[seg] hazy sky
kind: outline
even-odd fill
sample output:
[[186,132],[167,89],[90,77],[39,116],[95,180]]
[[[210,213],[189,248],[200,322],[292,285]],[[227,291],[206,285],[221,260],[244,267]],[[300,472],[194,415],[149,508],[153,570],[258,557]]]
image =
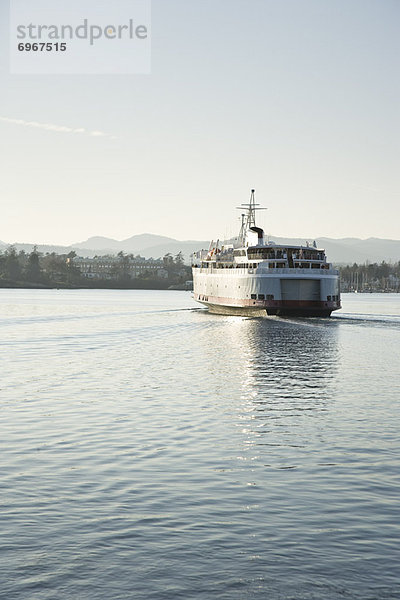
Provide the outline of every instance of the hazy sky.
[[[399,32],[400,1],[394,0],[152,0],[152,75],[10,75],[8,65],[8,1],[1,0],[0,182],[1,215],[0,237],[1,241],[69,244],[98,234],[119,239],[146,232],[184,239],[208,239],[234,234],[239,227],[237,205],[248,200],[251,187],[256,188],[257,200],[269,209],[261,215],[260,222],[271,235],[306,237],[381,237],[400,239],[399,134]],[[32,122],[52,125],[46,128],[26,124]]]

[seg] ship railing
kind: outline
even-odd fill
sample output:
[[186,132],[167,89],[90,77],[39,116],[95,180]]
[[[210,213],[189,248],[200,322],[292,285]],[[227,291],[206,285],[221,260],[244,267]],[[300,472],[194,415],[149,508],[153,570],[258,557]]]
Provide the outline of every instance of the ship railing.
[[320,269],[298,268],[278,268],[272,269],[260,267],[253,271],[263,274],[292,274],[316,275],[320,276],[329,275],[338,275],[338,270],[334,269]]
[[271,269],[259,267],[257,268],[218,269],[210,267],[208,268],[203,268],[198,265],[194,265],[199,269],[200,273],[211,274],[216,274],[224,276],[224,274],[234,274],[239,275],[244,273],[253,274],[267,274],[272,276],[275,275],[285,274],[292,275],[304,275],[309,277],[310,275],[319,276],[327,276],[338,275],[339,271],[335,269],[319,269],[297,268],[279,268]]

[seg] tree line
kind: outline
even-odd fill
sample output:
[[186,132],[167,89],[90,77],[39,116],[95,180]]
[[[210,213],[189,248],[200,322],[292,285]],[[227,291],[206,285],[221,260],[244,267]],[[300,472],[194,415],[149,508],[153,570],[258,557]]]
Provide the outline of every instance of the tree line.
[[67,254],[45,253],[39,252],[35,246],[29,254],[23,250],[17,251],[14,246],[10,246],[4,251],[0,253],[0,287],[55,287],[66,288],[89,287],[114,288],[146,288],[150,289],[154,287],[158,289],[167,288],[172,285],[180,285],[191,278],[191,268],[184,264],[184,257],[180,251],[175,257],[168,253],[162,259],[160,266],[166,274],[165,278],[156,278],[153,272],[144,268],[139,276],[134,278],[130,276],[128,267],[130,261],[136,258],[142,260],[145,268],[146,262],[142,257],[120,252],[117,257],[111,278],[97,278],[89,279],[83,276],[79,268],[73,261],[77,254],[73,251]]

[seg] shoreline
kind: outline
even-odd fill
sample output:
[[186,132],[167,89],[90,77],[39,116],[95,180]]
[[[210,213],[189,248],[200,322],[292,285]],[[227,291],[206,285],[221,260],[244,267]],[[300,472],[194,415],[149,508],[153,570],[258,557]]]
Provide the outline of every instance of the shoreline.
[[[0,289],[15,289],[62,290],[110,290],[121,291],[132,290],[177,291],[193,291],[193,287],[189,287],[185,284],[173,284],[168,286],[144,285],[135,286],[123,285],[117,285],[113,286],[107,285],[88,286],[80,285],[68,285],[61,283],[58,285],[49,285],[36,283],[8,282],[0,281]],[[374,290],[370,291],[343,291],[342,294],[362,295],[381,294],[399,294],[400,292],[395,290]]]
[[155,290],[178,291],[192,291],[185,284],[157,285],[151,284],[147,285],[117,285],[113,286],[109,285],[69,285],[64,283],[56,284],[46,284],[22,282],[8,282],[0,281],[0,289],[33,289],[48,290],[52,289],[61,290],[95,290],[97,289],[102,290],[106,289],[113,290]]

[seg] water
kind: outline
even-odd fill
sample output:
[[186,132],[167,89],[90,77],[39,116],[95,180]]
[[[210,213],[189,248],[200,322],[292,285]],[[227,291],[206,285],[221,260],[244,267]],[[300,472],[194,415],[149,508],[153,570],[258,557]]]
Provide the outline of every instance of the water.
[[260,599],[287,600],[400,599],[399,404],[400,295],[343,295],[343,309],[329,320],[223,317],[198,309],[187,292],[86,290],[80,291],[4,290],[0,290],[1,358],[1,438],[2,442],[0,598],[10,600],[157,600]]

